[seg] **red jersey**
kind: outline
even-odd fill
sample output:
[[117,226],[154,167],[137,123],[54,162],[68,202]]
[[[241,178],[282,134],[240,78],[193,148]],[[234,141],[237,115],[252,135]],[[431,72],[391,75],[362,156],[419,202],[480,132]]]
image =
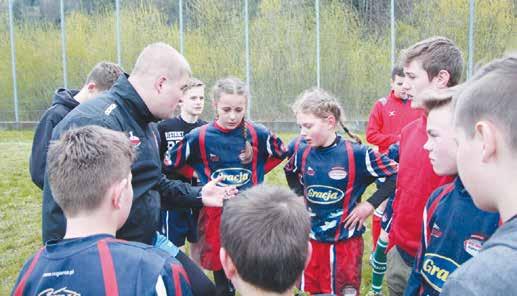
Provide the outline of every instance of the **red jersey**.
[[423,114],[422,116],[402,129],[401,133],[399,157],[399,169],[398,173],[395,197],[393,205],[393,220],[391,229],[389,234],[390,246],[396,245],[413,257],[415,257],[420,243],[422,223],[422,214],[428,198],[435,189],[440,186],[453,181],[453,177],[447,176],[441,177],[436,175],[433,170],[432,166],[428,157],[428,153],[423,147],[427,140],[426,127],[427,117]]
[[393,89],[389,95],[378,100],[373,107],[369,117],[366,133],[366,138],[369,143],[378,147],[380,153],[386,153],[390,145],[400,141],[400,133],[403,127],[415,120],[423,114],[423,110],[411,108],[411,101],[402,99],[395,96]]

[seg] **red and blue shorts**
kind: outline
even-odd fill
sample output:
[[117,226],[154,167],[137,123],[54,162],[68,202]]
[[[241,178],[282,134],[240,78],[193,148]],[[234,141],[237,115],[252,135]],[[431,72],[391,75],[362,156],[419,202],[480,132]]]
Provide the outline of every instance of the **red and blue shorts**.
[[356,289],[356,291],[360,291],[361,276],[362,258],[364,248],[363,239],[361,236],[334,243],[326,243],[310,240],[312,247],[312,255],[310,261],[303,274],[300,289],[313,294],[328,294],[343,295],[343,291],[345,287],[350,286]]

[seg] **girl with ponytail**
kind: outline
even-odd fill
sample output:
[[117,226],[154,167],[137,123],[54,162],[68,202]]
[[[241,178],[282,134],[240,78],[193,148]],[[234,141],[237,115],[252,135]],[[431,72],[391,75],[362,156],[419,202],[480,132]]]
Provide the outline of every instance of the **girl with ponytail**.
[[[364,221],[385,197],[385,193],[391,191],[391,187],[376,192],[367,201],[361,202],[361,197],[367,187],[376,180],[385,178],[393,181],[398,168],[397,163],[362,144],[359,138],[348,130],[342,123],[344,118],[343,111],[336,98],[329,93],[319,88],[312,88],[303,92],[292,106],[300,129],[300,137],[292,141],[289,147],[290,158],[285,168],[286,175],[290,187],[304,196],[308,210],[311,212],[311,244],[313,252],[301,281],[301,290],[314,294],[328,294],[343,295],[345,290],[349,293],[353,290],[359,295],[361,278],[361,264],[363,252],[363,243]],[[348,140],[336,133],[338,124],[352,140]],[[394,182],[390,181],[384,184],[394,187]]]
[[[235,186],[240,191],[263,182],[265,174],[280,163],[286,156],[286,150],[281,140],[263,126],[246,120],[245,115],[250,94],[244,82],[234,77],[227,77],[216,82],[212,91],[212,102],[215,112],[215,120],[190,132],[184,139],[173,147],[167,152],[171,164],[167,169],[178,169],[185,165],[192,166],[202,185],[213,179],[221,177],[220,186]],[[220,242],[219,237],[220,216],[222,212],[222,208],[203,207],[200,213],[198,228],[199,234],[200,260],[203,268],[214,271],[214,277],[216,284],[217,295],[233,295],[234,291],[222,268],[219,257]]]

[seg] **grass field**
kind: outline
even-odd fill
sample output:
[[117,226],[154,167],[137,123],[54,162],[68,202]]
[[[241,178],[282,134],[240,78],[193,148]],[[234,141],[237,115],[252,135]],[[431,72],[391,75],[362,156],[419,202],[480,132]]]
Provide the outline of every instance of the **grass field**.
[[[0,131],[0,236],[0,295],[8,295],[14,284],[17,275],[25,260],[41,246],[40,236],[41,228],[41,191],[31,182],[28,170],[28,162],[32,141],[32,131]],[[365,252],[363,258],[363,279],[361,291],[361,295],[366,294],[370,285],[371,269],[368,263],[371,247],[371,236],[369,228],[365,235]],[[285,185],[286,183],[281,169],[278,167],[267,175],[266,182],[270,184]],[[286,142],[293,138],[294,134],[282,134],[282,138]],[[364,195],[368,196],[371,194],[373,190],[371,186]]]

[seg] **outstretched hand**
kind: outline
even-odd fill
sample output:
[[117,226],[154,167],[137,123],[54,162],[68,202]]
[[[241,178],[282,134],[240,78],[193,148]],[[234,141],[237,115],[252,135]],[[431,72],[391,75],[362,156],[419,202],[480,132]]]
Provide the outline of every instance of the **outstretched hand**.
[[208,182],[201,190],[201,195],[202,201],[204,206],[213,207],[222,207],[224,199],[229,199],[235,196],[238,192],[235,186],[231,186],[221,187],[216,185],[223,180],[224,176],[220,176]]
[[350,230],[359,228],[370,215],[372,215],[375,209],[374,208],[369,202],[365,201],[364,201],[360,203],[359,203],[343,222],[345,222],[344,227]]

